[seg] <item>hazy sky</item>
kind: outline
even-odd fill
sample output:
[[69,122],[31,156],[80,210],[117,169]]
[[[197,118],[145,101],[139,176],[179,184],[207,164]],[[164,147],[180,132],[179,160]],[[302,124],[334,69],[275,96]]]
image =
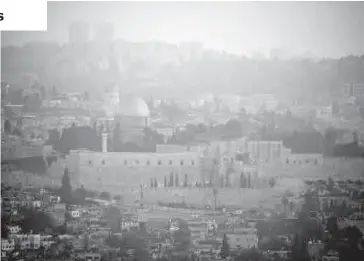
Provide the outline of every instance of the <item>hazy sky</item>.
[[38,40],[47,40],[63,42],[68,41],[68,25],[74,21],[89,21],[92,25],[105,21],[114,23],[115,27],[116,37],[132,41],[160,40],[176,43],[183,41],[198,41],[203,43],[205,47],[240,53],[250,53],[256,51],[266,51],[272,48],[280,48],[298,53],[308,52],[321,56],[337,57],[352,54],[359,55],[364,54],[364,2],[48,2],[48,32],[5,32],[2,36],[3,45],[14,44],[22,44],[27,41]]

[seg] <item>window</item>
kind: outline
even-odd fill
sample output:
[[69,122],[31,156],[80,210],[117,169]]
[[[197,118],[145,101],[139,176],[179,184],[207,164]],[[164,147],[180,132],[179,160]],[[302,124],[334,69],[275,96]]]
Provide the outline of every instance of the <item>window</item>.
[[92,163],[90,159],[88,163],[90,165],[92,165]]
[[102,160],[102,165],[105,165],[105,160]]
[[183,165],[184,164],[183,160],[181,160],[180,165]]
[[172,165],[172,160],[169,160],[169,165]]
[[161,160],[158,160],[158,165],[161,165],[162,164]]
[[192,167],[195,163],[194,160],[192,160],[191,163]]
[[127,165],[127,160],[124,160],[124,165]]
[[309,162],[308,158],[307,160],[306,158],[306,164],[310,163]]
[[137,160],[135,160],[135,164],[138,165],[139,163],[139,161]]
[[150,161],[148,159],[147,163],[148,167],[150,165]]

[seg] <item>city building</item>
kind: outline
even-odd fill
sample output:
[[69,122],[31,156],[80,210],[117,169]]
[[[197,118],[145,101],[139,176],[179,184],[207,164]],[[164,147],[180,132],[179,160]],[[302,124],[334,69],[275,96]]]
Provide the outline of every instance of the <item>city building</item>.
[[238,146],[238,151],[241,153],[248,153],[250,158],[251,159],[257,162],[262,163],[267,163],[273,161],[281,160],[285,153],[285,149],[282,141],[260,141],[246,140],[245,142],[241,142]]
[[263,109],[267,111],[271,111],[276,109],[278,105],[278,103],[272,94],[261,94],[257,93],[259,94],[254,94],[247,96],[242,96],[239,98],[239,102],[240,108],[244,108],[248,113],[253,113],[253,114],[257,113],[261,110]]
[[353,84],[345,84],[342,89],[342,94],[345,95],[343,96],[348,98],[351,97],[355,97],[355,98],[360,100],[364,100],[364,84],[362,83],[357,83]]
[[96,26],[93,31],[93,40],[97,42],[98,43],[105,43],[109,44],[113,42],[114,40],[114,31],[115,29],[113,24],[111,23],[103,23]]
[[84,44],[89,42],[91,37],[90,32],[90,25],[86,23],[80,22],[76,22],[72,24],[71,24],[69,28],[69,42],[72,44]]
[[291,155],[287,155],[285,159],[285,163],[288,165],[322,165],[323,163],[323,155],[321,154],[289,154]]
[[21,230],[20,226],[16,225],[17,226],[8,226],[8,231],[9,229],[10,234],[17,234],[21,232]]
[[331,106],[327,106],[329,107],[322,107],[317,109],[316,112],[316,118],[325,120],[329,120],[332,119],[333,115],[332,109]]
[[194,183],[200,180],[200,161],[199,156],[196,152],[173,153],[140,153],[108,152],[104,149],[105,152],[71,151],[68,165],[69,169],[72,174],[72,178],[76,186],[83,185],[90,189],[106,191],[117,193],[120,189],[134,187],[138,188],[141,185],[149,185],[151,179],[156,179],[159,185],[163,185],[165,178],[169,178],[170,174],[178,175],[182,183],[186,176],[189,183]]
[[16,235],[12,235],[11,238],[13,238],[15,240],[15,244],[19,245],[21,250],[30,249],[39,249],[41,245],[41,236],[38,234],[18,234]]
[[15,240],[13,239],[3,239],[2,237],[1,242],[1,251],[8,252],[10,252],[14,250],[15,246]]

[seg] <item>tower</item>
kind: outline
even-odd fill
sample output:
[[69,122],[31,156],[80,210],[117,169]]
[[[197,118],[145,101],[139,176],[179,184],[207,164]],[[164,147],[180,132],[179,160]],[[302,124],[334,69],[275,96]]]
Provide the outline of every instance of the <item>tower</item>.
[[103,153],[107,152],[107,144],[108,134],[106,130],[107,129],[103,129],[102,134],[102,152],[105,152]]
[[69,28],[69,42],[72,44],[84,44],[89,42],[90,40],[90,28],[89,24],[81,22],[76,22],[72,24],[71,24]]

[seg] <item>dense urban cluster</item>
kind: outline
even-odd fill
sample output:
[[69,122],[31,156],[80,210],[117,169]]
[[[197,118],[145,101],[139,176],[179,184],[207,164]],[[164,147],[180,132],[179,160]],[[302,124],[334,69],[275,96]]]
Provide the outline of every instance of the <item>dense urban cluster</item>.
[[273,54],[269,57],[246,57],[204,49],[200,44],[132,43],[112,40],[112,25],[105,25],[97,39],[88,39],[85,24],[75,24],[70,29],[70,43],[60,45],[53,43],[30,43],[20,47],[3,47],[1,94],[2,145],[1,150],[1,258],[8,261],[35,260],[127,260],[134,261],[157,260],[201,261],[206,260],[266,261],[354,261],[364,260],[364,122],[364,99],[363,56],[320,60],[283,58]]
[[364,223],[363,204],[363,182],[359,180],[306,180],[305,190],[297,196],[287,189],[281,196],[281,205],[271,209],[253,208],[247,209],[221,205],[217,208],[207,205],[203,209],[183,204],[170,204],[144,205],[137,201],[132,205],[125,205],[121,196],[116,195],[112,198],[108,192],[96,193],[79,187],[73,191],[66,168],[62,181],[62,185],[58,188],[11,187],[2,183],[2,238],[1,243],[2,257],[11,260],[89,260],[173,260],[206,260],[232,258],[236,260],[363,260],[363,227]]

